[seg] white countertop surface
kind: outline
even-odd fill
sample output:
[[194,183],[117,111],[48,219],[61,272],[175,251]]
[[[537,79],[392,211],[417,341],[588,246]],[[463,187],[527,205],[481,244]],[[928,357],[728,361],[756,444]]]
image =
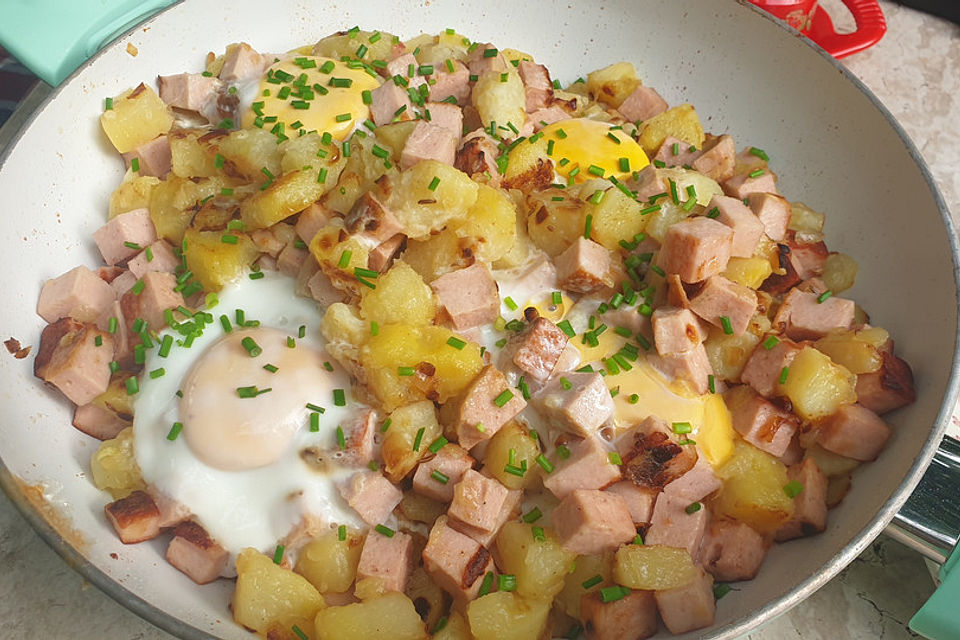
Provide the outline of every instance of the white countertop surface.
[[[913,139],[930,168],[956,221],[958,217],[960,190],[960,26],[881,0],[889,30],[879,45],[843,60],[848,68],[877,95]],[[0,495],[0,638],[7,640],[42,638],[172,640],[170,636],[122,607],[86,582],[45,545],[1,492]],[[890,539],[881,537],[840,575],[804,603],[747,637],[752,640],[825,639],[916,638],[905,624],[933,590],[933,583],[921,557]],[[821,0],[840,28],[853,26],[839,0]]]

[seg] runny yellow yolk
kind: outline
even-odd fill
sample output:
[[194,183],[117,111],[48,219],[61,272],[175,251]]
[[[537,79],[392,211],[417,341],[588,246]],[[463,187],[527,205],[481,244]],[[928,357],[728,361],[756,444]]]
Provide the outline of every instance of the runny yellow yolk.
[[[287,333],[275,329],[259,328],[231,333],[209,348],[193,366],[183,382],[179,411],[187,444],[196,456],[210,466],[226,470],[248,470],[268,465],[279,459],[290,446],[295,434],[307,424],[307,403],[331,395],[329,380],[331,375],[323,369],[321,354],[301,344],[294,348],[287,347]],[[254,358],[242,342],[249,337],[262,352]],[[251,397],[240,397],[239,387],[254,387],[261,392]],[[263,368],[266,363],[275,367],[275,373]]]
[[271,66],[261,79],[258,95],[243,118],[243,127],[257,126],[278,133],[282,124],[282,134],[289,138],[299,135],[299,131],[329,132],[336,140],[344,140],[358,124],[369,118],[369,107],[364,103],[363,92],[375,90],[381,82],[362,69],[352,69],[343,62],[321,57],[307,56],[296,56],[278,62]]
[[[619,179],[625,179],[634,171],[641,170],[650,163],[641,146],[622,130],[612,129],[610,124],[588,119],[579,118],[561,121],[544,127],[542,140],[550,149],[550,141],[553,141],[551,157],[556,172],[569,180],[572,173],[574,183],[581,183],[594,178],[607,178],[614,176]],[[602,176],[596,168],[603,170]]]

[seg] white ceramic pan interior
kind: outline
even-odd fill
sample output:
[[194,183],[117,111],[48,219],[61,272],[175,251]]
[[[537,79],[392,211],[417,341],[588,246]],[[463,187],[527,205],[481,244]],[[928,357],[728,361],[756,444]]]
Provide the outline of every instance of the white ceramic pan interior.
[[[954,366],[957,330],[957,299],[954,237],[945,208],[911,144],[874,98],[832,60],[752,7],[732,1],[577,0],[526,2],[495,0],[476,2],[373,0],[352,3],[324,1],[187,0],[136,29],[104,51],[57,90],[24,131],[0,169],[3,216],[1,290],[4,294],[3,333],[35,347],[43,324],[34,308],[42,282],[79,264],[99,264],[90,234],[105,221],[108,197],[122,177],[122,164],[99,129],[103,99],[158,75],[201,70],[205,54],[242,39],[261,51],[282,51],[354,25],[393,32],[404,38],[452,27],[474,39],[528,51],[565,83],[617,60],[633,61],[644,83],[657,89],[671,104],[694,103],[707,131],[732,134],[739,147],[754,145],[767,150],[782,193],[827,214],[828,246],[855,256],[862,270],[852,296],[870,312],[872,322],[889,330],[917,375],[918,402],[890,417],[895,434],[880,460],[856,473],[851,493],[831,515],[826,533],[773,548],[759,577],[719,601],[717,627],[690,637],[733,637],[785,610],[828,580],[878,535],[917,480],[936,445],[956,397]],[[97,442],[72,429],[69,403],[32,376],[32,360],[0,357],[0,457],[7,470],[2,484],[44,536],[94,583],[155,624],[184,637],[249,637],[233,624],[227,606],[232,583],[226,581],[200,588],[164,562],[161,541],[124,547],[102,516],[107,499],[86,477]],[[39,487],[48,508],[35,510],[23,497],[22,485]]]

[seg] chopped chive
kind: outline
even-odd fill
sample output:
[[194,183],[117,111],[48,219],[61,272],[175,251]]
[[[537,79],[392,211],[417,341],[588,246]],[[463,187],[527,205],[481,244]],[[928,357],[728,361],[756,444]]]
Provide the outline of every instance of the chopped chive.
[[434,469],[430,475],[431,478],[440,483],[446,485],[449,481],[449,477],[438,470]]
[[165,374],[165,368],[157,368],[149,372],[150,379],[155,379],[161,377]]
[[170,335],[166,335],[162,338],[158,353],[159,357],[166,357],[168,356],[173,344],[173,337]]
[[673,422],[672,425],[672,429],[674,433],[679,434],[686,434],[692,432],[692,425],[688,422]]
[[610,452],[608,456],[611,464],[618,466],[622,465],[623,463],[622,459],[618,452]]
[[703,504],[699,502],[695,502],[684,508],[686,514],[691,515],[701,510]]
[[779,381],[780,385],[785,384],[787,379],[789,371],[789,366],[785,366],[780,370]]
[[551,293],[552,304],[557,305],[562,304],[562,293],[559,291],[555,291]]
[[338,446],[341,451],[346,449],[346,445],[345,436],[342,426],[337,425],[336,434],[336,438]]
[[417,431],[413,445],[413,451],[419,452],[422,442],[423,437],[426,429],[422,427]]
[[586,580],[581,583],[584,590],[587,590],[603,582],[603,576],[598,574]]
[[310,413],[309,418],[309,431],[314,433],[319,432],[320,428],[319,425],[320,413],[314,411]]
[[763,169],[757,169],[755,170],[750,172],[748,175],[749,178],[756,178],[764,174],[765,173]]
[[828,289],[821,294],[817,298],[817,304],[821,304],[833,295],[832,291]]
[[803,484],[798,481],[794,480],[787,483],[783,488],[785,493],[788,497],[792,499],[799,495],[804,489]]
[[174,441],[178,436],[181,432],[183,428],[183,423],[179,422],[174,422],[171,428],[166,437],[170,441]]
[[301,640],[309,640],[308,636],[296,625],[292,625],[292,630],[297,637]]
[[535,507],[522,516],[523,521],[527,523],[531,523],[535,522],[541,518],[543,514],[539,507]]
[[428,451],[435,454],[439,452],[449,441],[445,437],[441,436],[428,446]]
[[345,541],[347,536],[346,535],[347,531],[346,530],[346,526],[344,525],[339,525],[338,530],[338,540],[341,541]]
[[241,344],[243,347],[251,357],[255,357],[259,356],[262,352],[262,348],[258,345],[252,337],[247,336],[241,340]]
[[139,280],[131,287],[130,291],[135,295],[139,295],[144,290],[145,286],[143,280]]
[[[102,346],[102,336],[100,335],[96,335],[94,339],[94,345],[98,347]],[[138,345],[136,346],[140,346],[142,345]]]
[[498,591],[516,591],[517,587],[517,583],[516,576],[511,574],[500,574],[498,577]]
[[708,374],[708,389],[711,394],[716,394],[715,382],[715,378],[713,374]]
[[494,581],[494,576],[493,572],[487,572],[484,577],[481,584],[478,594],[479,597],[489,594],[492,589]]
[[563,389],[568,390],[572,389],[572,383],[565,377],[561,377],[560,379],[560,383]]
[[583,237],[586,239],[590,239],[592,227],[593,218],[592,214],[587,214],[585,221]]
[[600,593],[601,601],[604,603],[614,602],[620,600],[629,595],[630,591],[628,588],[617,585],[609,587],[601,588]]
[[105,99],[105,104],[104,106],[105,110],[112,110],[114,105],[114,101],[112,97],[109,97]]
[[296,344],[296,342],[294,338],[289,336],[286,339],[286,346],[289,348],[295,348]]
[[713,593],[716,600],[718,600],[722,598],[726,595],[732,590],[729,584],[723,583],[716,583],[713,587]]
[[284,545],[280,545],[278,544],[276,548],[274,553],[273,560],[274,564],[280,565],[282,561],[285,549]]
[[563,445],[559,445],[556,450],[558,456],[562,459],[569,459],[571,455],[571,451],[567,446]]
[[439,185],[440,181],[439,177],[436,176],[435,175],[428,186],[429,191],[435,191]]
[[341,254],[337,264],[338,268],[342,269],[346,268],[349,264],[350,260],[352,256],[352,251],[348,250],[344,250]]
[[387,418],[384,422],[381,427],[381,432],[384,433],[388,430],[392,422],[392,418]]
[[780,342],[778,338],[770,334],[762,343],[763,347],[767,350],[770,350]]
[[117,373],[119,370],[119,363],[116,361],[111,361],[108,365],[109,369],[111,373]]
[[467,342],[461,339],[454,336],[452,336],[447,340],[446,344],[458,350],[462,350],[466,346]]
[[139,387],[138,380],[134,375],[125,381],[125,386],[127,395],[134,395],[139,392]]
[[721,324],[724,334],[731,335],[734,333],[731,321],[728,316],[720,316],[720,320]]
[[551,473],[555,468],[553,464],[547,459],[545,455],[541,453],[535,459],[538,465],[542,467],[547,473]]
[[416,372],[414,367],[405,366],[401,366],[397,368],[397,372],[398,376],[405,377],[413,376]]
[[333,389],[333,397],[335,406],[346,406],[346,402],[345,393],[344,389],[339,389]]
[[377,532],[389,538],[394,537],[396,531],[382,524],[378,524],[375,528]]
[[493,402],[498,408],[502,408],[506,404],[515,396],[509,389],[505,389],[495,398]]

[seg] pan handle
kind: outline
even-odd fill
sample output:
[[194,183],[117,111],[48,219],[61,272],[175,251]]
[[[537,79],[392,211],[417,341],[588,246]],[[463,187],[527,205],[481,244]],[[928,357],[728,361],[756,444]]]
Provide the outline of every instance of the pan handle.
[[888,527],[887,533],[941,565],[939,576],[941,583],[935,593],[910,621],[910,628],[934,640],[948,640],[956,637],[957,621],[957,604],[960,600],[960,545],[960,499],[960,441],[948,436],[943,440],[931,463],[917,487]]
[[876,0],[842,0],[855,19],[856,30],[850,33],[839,33],[835,30],[832,21],[821,6],[816,9],[808,36],[832,55],[838,59],[866,49],[879,41],[886,32],[886,22],[881,8]]
[[28,2],[5,3],[3,20],[0,20],[0,44],[25,66],[50,85],[55,87],[101,48],[128,30],[174,2],[174,0],[71,0],[67,3],[60,0],[32,0]]

